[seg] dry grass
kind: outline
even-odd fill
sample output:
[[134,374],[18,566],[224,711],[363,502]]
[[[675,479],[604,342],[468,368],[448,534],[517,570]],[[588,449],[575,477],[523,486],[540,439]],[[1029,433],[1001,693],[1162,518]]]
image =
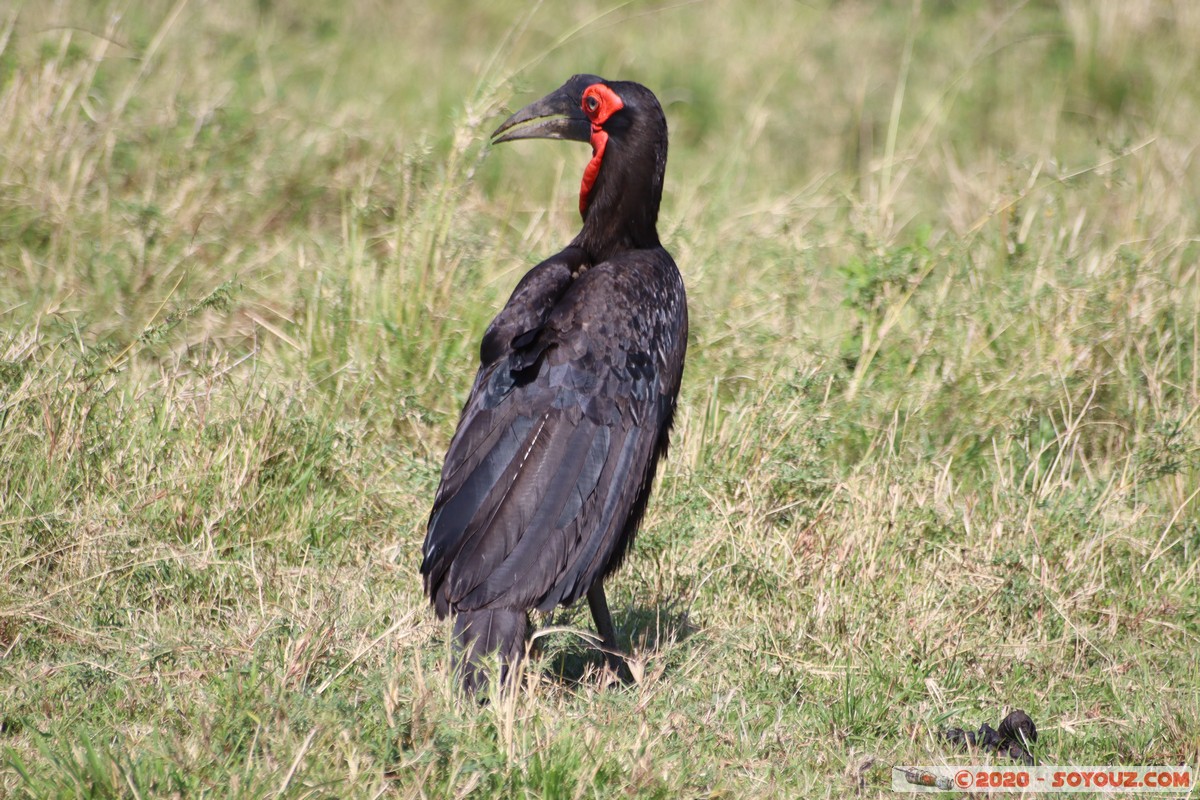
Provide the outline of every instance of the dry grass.
[[[33,797],[306,796],[872,796],[890,793],[890,764],[961,762],[935,735],[945,725],[975,726],[1020,706],[1038,722],[1044,763],[1200,763],[1200,559],[1200,243],[1195,131],[1200,123],[1200,12],[1191,2],[626,4],[520,8],[504,3],[437,13],[362,0],[334,10],[316,2],[174,3],[122,6],[27,3],[0,13],[0,557],[0,794]],[[483,327],[523,270],[572,236],[580,151],[521,144],[491,155],[482,143],[501,113],[579,71],[643,80],[665,101],[673,135],[662,231],[688,281],[693,331],[675,445],[633,556],[609,590],[619,630],[632,650],[635,686],[604,689],[573,610],[557,615],[518,692],[476,709],[453,695],[444,630],[426,609],[415,568],[425,516]]]

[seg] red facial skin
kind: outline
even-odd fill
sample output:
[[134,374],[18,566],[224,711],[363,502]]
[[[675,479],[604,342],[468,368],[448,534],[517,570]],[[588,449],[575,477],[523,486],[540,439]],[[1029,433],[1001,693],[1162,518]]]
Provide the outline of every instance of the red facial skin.
[[608,135],[601,126],[615,113],[625,107],[620,97],[606,85],[598,83],[589,87],[584,91],[581,103],[582,109],[591,122],[591,135],[590,140],[593,147],[593,155],[584,171],[581,184],[579,208],[581,215],[585,214],[589,203],[589,196],[599,172],[608,139]]

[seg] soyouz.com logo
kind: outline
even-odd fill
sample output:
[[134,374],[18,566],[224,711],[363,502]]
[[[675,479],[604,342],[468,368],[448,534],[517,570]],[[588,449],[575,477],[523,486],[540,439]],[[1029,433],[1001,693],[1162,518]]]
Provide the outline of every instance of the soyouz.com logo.
[[979,791],[1000,792],[1091,792],[1095,793],[1166,792],[1185,797],[1195,785],[1195,770],[1187,766],[1082,766],[1048,765],[1028,767],[962,765],[937,765],[933,766],[898,766],[893,768],[892,778],[893,790],[903,792]]

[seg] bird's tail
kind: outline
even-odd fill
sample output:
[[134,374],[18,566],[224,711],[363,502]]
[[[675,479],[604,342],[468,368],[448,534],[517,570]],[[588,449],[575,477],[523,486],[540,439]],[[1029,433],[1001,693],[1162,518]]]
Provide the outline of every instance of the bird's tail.
[[491,655],[499,651],[501,668],[500,683],[505,685],[525,654],[525,645],[528,634],[528,617],[526,611],[509,609],[480,609],[457,613],[454,626],[456,657],[456,671],[460,676],[464,690],[470,695],[487,687],[488,677],[486,666]]

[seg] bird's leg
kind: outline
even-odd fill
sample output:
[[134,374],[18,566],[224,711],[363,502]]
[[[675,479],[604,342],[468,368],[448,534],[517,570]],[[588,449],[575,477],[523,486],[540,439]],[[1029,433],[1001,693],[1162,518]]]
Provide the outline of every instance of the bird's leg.
[[624,660],[619,654],[615,630],[601,580],[596,582],[587,593],[587,600],[598,631],[602,638],[602,647],[608,668],[623,682],[630,682],[632,676]]

